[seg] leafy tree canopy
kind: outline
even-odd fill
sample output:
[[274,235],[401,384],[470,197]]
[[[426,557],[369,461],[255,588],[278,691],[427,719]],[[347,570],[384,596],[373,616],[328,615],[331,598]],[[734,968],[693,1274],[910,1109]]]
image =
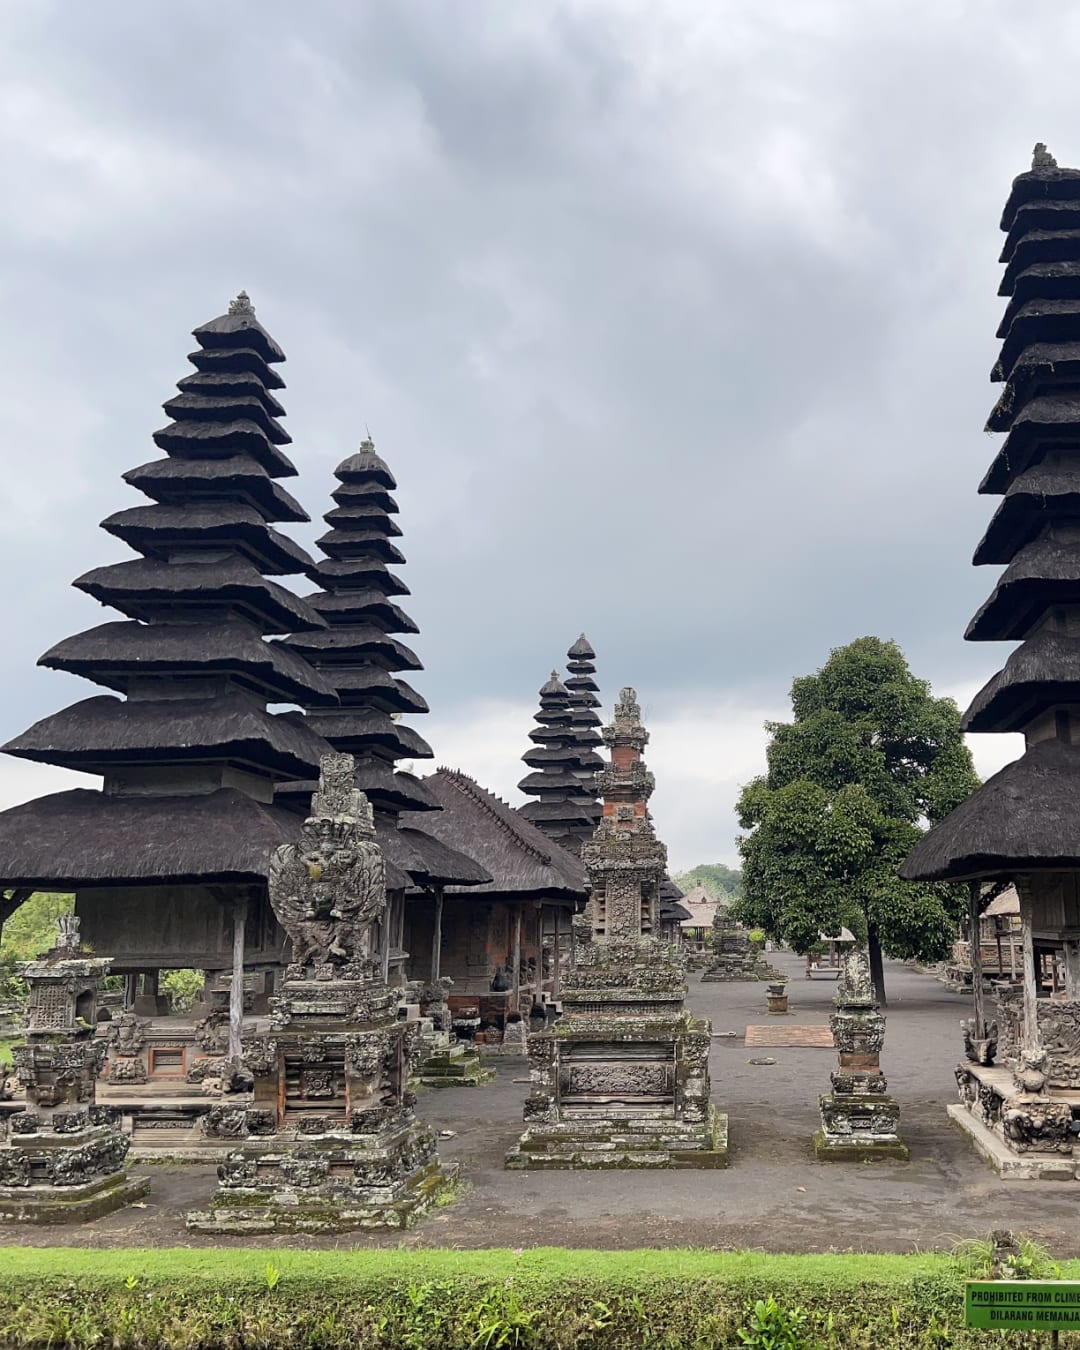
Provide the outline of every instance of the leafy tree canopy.
[[878,995],[884,999],[881,955],[936,961],[946,954],[966,905],[965,892],[954,885],[901,882],[896,869],[926,827],[944,817],[979,785],[962,733],[958,709],[952,700],[932,697],[928,682],[915,678],[896,643],[866,636],[835,650],[817,673],[794,680],[792,688],[793,722],[768,724],[767,773],[745,786],[738,802],[739,822],[747,833],[738,840],[743,863],[743,897],[737,915],[803,953],[824,933],[846,925],[868,944]]
[[715,899],[737,897],[742,895],[742,873],[740,869],[732,868],[721,863],[701,864],[672,878],[684,893],[699,885],[703,886],[707,893]]

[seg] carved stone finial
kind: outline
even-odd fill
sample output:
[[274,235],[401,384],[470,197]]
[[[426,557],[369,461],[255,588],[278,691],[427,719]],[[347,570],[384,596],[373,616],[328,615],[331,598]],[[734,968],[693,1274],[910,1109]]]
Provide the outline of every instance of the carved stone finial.
[[1049,153],[1045,144],[1040,142],[1034,146],[1031,170],[1049,169],[1058,167],[1056,159]]
[[631,687],[626,687],[621,690],[615,710],[615,719],[619,721],[627,721],[639,723],[641,719],[641,710],[637,698],[636,691]]
[[228,311],[229,315],[249,315],[254,317],[255,313],[252,303],[246,291],[241,290],[233,301],[229,302]]
[[54,950],[66,952],[78,952],[81,943],[80,932],[81,921],[74,913],[62,914],[57,921],[57,936]]
[[869,957],[865,951],[851,950],[844,956],[841,974],[835,998],[836,1003],[840,1008],[876,1007]]

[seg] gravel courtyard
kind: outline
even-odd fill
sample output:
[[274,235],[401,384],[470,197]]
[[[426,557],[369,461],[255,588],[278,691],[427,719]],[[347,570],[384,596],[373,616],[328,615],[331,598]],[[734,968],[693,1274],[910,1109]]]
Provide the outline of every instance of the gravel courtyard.
[[[1059,1256],[1080,1256],[1080,1184],[1003,1182],[983,1163],[945,1115],[945,1105],[957,1099],[953,1070],[961,1052],[958,1023],[969,1003],[927,975],[890,963],[886,975],[890,997],[883,1066],[902,1109],[901,1132],[911,1150],[911,1162],[845,1165],[815,1162],[809,1142],[818,1122],[816,1102],[835,1060],[832,1049],[749,1049],[742,1043],[746,1025],[782,1022],[765,1014],[765,984],[704,984],[692,973],[689,1004],[712,1020],[714,1033],[736,1032],[736,1037],[716,1037],[711,1059],[714,1102],[730,1115],[731,1167],[720,1172],[526,1173],[504,1171],[502,1156],[520,1132],[526,1062],[500,1058],[497,1081],[481,1089],[423,1090],[419,1110],[439,1128],[456,1132],[440,1144],[443,1156],[461,1163],[463,1185],[456,1203],[434,1211],[409,1233],[374,1236],[352,1234],[336,1239],[288,1238],[196,1239],[183,1228],[183,1210],[203,1206],[215,1186],[213,1167],[151,1166],[153,1189],[143,1208],[125,1210],[90,1225],[41,1230],[0,1224],[0,1244],[99,1246],[509,1246],[553,1245],[606,1248],[653,1246],[753,1247],[771,1251],[905,1251],[947,1248],[959,1239],[1005,1225],[1042,1240]],[[801,959],[783,953],[773,960],[790,974],[790,1025],[826,1023],[836,986],[803,979]],[[775,1064],[751,1064],[757,1058],[773,1058]]]

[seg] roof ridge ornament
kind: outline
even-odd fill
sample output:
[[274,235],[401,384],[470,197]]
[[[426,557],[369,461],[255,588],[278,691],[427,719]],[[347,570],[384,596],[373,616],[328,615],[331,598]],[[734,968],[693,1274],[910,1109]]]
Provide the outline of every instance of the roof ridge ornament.
[[1045,143],[1039,142],[1034,145],[1031,167],[1033,171],[1056,168],[1058,167],[1056,158],[1048,152]]
[[241,290],[229,304],[227,312],[231,315],[244,315],[255,316],[255,310],[248,294],[245,290]]

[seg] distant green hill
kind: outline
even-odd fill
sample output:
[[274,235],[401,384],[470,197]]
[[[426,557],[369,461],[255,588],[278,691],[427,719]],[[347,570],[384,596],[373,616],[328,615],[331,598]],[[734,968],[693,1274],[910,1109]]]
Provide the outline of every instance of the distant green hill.
[[700,884],[713,898],[721,898],[726,895],[737,898],[742,897],[742,874],[740,869],[732,868],[720,863],[714,864],[700,864],[689,870],[673,877],[674,882],[685,892]]

